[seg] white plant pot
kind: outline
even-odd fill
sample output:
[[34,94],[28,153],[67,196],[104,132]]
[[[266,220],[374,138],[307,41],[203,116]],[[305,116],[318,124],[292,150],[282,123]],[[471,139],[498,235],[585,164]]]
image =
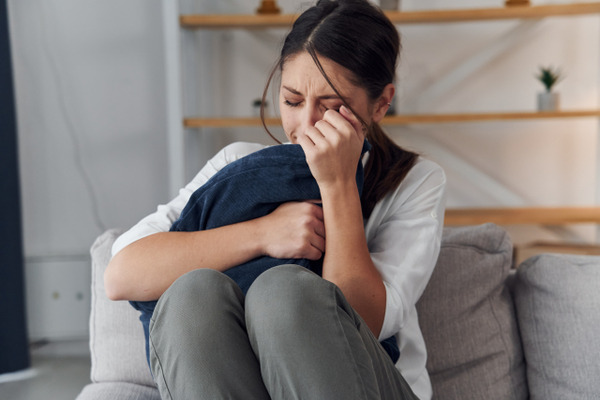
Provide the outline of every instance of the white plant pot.
[[560,97],[559,93],[549,92],[546,91],[538,93],[537,101],[538,111],[558,111],[560,107]]

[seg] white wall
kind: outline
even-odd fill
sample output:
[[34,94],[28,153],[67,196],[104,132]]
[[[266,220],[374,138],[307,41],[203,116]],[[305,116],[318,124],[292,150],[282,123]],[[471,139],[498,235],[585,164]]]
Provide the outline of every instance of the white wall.
[[167,200],[166,142],[161,1],[157,0],[98,1],[84,0],[11,0],[9,4],[10,21],[18,118],[27,292],[30,334],[33,338],[83,336],[87,335],[87,318],[89,307],[89,248],[95,237],[108,227],[126,227],[154,209],[157,203]]
[[[18,113],[30,325],[31,337],[63,337],[85,335],[88,300],[88,247],[105,227],[128,227],[171,195],[168,185],[162,0],[95,1],[89,0],[9,0]],[[600,19],[599,15],[570,18],[554,18],[537,21],[512,21],[400,26],[404,49],[398,75],[398,110],[404,113],[514,111],[533,111],[540,85],[533,76],[540,65],[558,65],[568,76],[558,85],[564,109],[600,107]],[[389,132],[399,142],[439,162],[447,171],[449,181],[448,206],[587,205],[596,203],[598,119],[518,121],[390,127]],[[267,72],[277,56],[284,31],[183,31],[182,44],[184,110],[186,115],[250,115],[252,99],[261,96]],[[221,146],[233,140],[270,141],[258,128],[186,131],[186,165],[188,178]],[[181,12],[253,13],[259,0],[180,0]],[[402,9],[497,7],[504,3],[500,0],[402,0]],[[521,227],[512,229],[517,239],[556,236],[556,232]],[[590,226],[557,233],[590,240],[595,236]],[[305,1],[278,0],[283,12],[295,12],[307,6]],[[533,4],[560,2],[539,0]]]

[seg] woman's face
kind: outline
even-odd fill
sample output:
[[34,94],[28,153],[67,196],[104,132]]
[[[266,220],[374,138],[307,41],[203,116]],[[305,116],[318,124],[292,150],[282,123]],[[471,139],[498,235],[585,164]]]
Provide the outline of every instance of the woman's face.
[[[318,68],[310,54],[306,52],[301,52],[288,59],[283,66],[279,96],[281,118],[285,133],[290,142],[296,143],[299,136],[304,134],[307,128],[323,118],[323,114],[329,109],[338,110],[343,103],[341,99],[330,86]],[[351,72],[328,58],[319,57],[319,61],[332,83],[356,113],[368,124],[373,120],[373,105],[364,89],[353,84],[349,79]]]

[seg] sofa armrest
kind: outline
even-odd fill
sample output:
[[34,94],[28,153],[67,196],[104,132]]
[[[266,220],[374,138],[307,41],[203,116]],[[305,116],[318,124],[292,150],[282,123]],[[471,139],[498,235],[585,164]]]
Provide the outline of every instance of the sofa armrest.
[[[139,320],[139,313],[125,301],[111,301],[106,297],[103,278],[104,272],[111,258],[111,252],[112,244],[121,232],[115,229],[105,232],[97,238],[91,248],[92,270],[90,327],[91,379],[93,383],[118,383],[135,384],[153,389],[155,385],[145,358],[145,340],[142,326]],[[102,398],[111,399],[116,398],[108,396]],[[87,390],[95,390],[99,387]],[[123,387],[128,385],[119,385]]]

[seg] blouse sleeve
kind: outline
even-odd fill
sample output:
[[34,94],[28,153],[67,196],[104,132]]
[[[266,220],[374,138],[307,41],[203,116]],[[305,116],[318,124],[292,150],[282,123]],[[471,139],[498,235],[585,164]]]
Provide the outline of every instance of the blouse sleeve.
[[127,231],[117,238],[112,247],[112,254],[113,256],[128,245],[138,240],[155,233],[169,231],[174,221],[178,218],[194,191],[208,181],[211,177],[228,164],[266,146],[254,143],[236,142],[227,146],[217,153],[184,188],[181,189],[176,197],[166,204],[159,205],[154,213],[148,215]]
[[379,339],[384,339],[393,335],[400,331],[424,290],[436,264],[440,247],[445,207],[445,189],[446,179],[443,170],[433,162],[420,158],[396,190],[380,201],[375,207],[365,227],[369,249],[374,263],[382,276],[386,290],[386,308],[384,320]]

